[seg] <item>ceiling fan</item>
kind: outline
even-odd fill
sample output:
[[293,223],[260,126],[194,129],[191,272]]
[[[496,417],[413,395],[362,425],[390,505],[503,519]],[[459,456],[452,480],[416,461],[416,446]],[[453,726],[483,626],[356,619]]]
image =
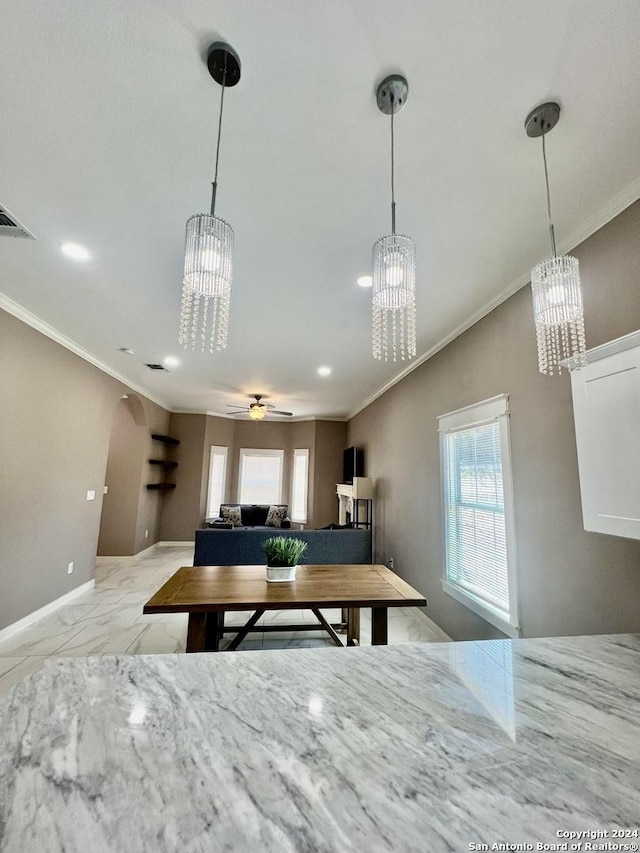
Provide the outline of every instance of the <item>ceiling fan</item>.
[[285,416],[293,416],[292,412],[276,410],[272,404],[261,402],[264,395],[257,394],[252,396],[256,399],[247,407],[239,407],[235,404],[225,404],[237,410],[228,414],[238,414],[248,412],[251,419],[258,420],[263,419],[267,414],[271,414]]

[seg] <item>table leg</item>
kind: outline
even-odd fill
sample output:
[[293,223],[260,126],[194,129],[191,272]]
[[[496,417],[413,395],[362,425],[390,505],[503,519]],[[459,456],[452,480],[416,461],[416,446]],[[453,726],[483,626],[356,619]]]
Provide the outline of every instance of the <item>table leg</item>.
[[372,607],[372,645],[388,644],[388,607]]
[[224,629],[224,611],[213,611],[206,613],[205,626],[204,647],[206,651],[219,651],[220,643]]
[[203,612],[189,612],[186,651],[187,653],[200,652],[205,650],[205,636],[206,614]]
[[347,646],[352,646],[359,645],[360,641],[360,608],[346,608],[347,634]]
[[[348,623],[349,615],[349,609],[347,608],[342,608],[341,611],[341,622],[346,625]],[[340,633],[344,633],[344,629],[342,629]]]

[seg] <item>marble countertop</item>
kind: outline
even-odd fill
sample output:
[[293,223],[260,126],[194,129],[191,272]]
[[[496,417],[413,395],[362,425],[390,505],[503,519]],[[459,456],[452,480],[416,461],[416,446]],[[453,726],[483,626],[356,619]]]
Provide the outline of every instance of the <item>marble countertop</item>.
[[373,648],[293,650],[192,655],[76,658],[49,662],[0,700],[0,850],[15,853],[137,853],[143,851],[292,853],[406,851],[428,853],[490,849],[493,843],[564,844],[563,832],[609,832],[597,842],[638,844],[640,838],[613,839],[614,829],[637,829],[640,823],[640,634],[616,636],[437,644],[412,644]]

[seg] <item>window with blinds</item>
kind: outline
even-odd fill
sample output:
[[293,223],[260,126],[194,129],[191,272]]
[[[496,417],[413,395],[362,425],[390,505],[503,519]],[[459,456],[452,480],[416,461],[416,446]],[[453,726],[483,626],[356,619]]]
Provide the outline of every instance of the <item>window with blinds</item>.
[[441,450],[445,559],[443,585],[445,590],[511,636],[518,636],[517,599],[515,592],[515,538],[513,534],[513,510],[509,450],[507,396],[503,396],[439,417]]
[[308,473],[309,449],[294,449],[292,484],[291,517],[293,521],[305,523],[307,519]]
[[220,511],[220,506],[224,501],[224,496],[226,481],[226,473],[228,448],[221,446],[211,446],[208,490],[207,511],[207,517],[217,517]]
[[284,451],[267,449],[242,449],[240,451],[239,490],[239,502],[243,504],[277,504],[281,502]]

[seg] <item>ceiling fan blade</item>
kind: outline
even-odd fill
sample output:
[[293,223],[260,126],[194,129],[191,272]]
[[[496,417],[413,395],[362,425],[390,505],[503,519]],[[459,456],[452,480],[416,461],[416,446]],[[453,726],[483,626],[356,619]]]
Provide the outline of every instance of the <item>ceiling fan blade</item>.
[[246,409],[240,409],[242,410],[233,411],[227,414],[235,415],[236,414],[243,414],[248,412],[250,410]]
[[280,415],[285,416],[293,416],[293,412],[289,412],[272,409],[269,413],[270,414]]
[[239,405],[237,404],[224,404],[228,407],[237,409],[240,408],[247,411],[250,409],[248,407],[244,408],[245,407],[239,407]]

